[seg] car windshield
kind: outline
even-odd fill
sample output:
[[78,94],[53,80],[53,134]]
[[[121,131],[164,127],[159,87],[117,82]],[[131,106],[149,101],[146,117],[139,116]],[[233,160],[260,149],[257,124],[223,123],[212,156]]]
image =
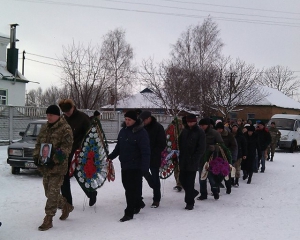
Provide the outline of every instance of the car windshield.
[[38,135],[43,124],[41,123],[30,123],[27,128],[24,135],[25,137],[36,138]]
[[292,131],[294,130],[294,126],[295,120],[291,119],[271,119],[268,124],[269,127],[271,124],[271,122],[275,122],[276,126],[279,130],[288,130]]

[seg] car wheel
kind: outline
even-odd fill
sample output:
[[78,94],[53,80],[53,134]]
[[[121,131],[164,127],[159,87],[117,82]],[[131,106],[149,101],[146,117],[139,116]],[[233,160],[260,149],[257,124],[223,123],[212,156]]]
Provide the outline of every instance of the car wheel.
[[297,144],[294,142],[293,141],[290,148],[290,152],[293,153],[297,148]]
[[11,173],[14,174],[19,174],[20,172],[20,167],[11,167]]

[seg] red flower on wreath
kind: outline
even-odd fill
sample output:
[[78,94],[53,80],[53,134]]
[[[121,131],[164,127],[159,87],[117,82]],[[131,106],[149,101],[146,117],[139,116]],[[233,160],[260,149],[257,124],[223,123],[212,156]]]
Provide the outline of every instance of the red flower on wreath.
[[92,178],[93,176],[97,171],[96,166],[94,164],[94,154],[95,156],[94,152],[90,151],[87,156],[87,162],[84,167],[84,171],[87,177],[88,178]]

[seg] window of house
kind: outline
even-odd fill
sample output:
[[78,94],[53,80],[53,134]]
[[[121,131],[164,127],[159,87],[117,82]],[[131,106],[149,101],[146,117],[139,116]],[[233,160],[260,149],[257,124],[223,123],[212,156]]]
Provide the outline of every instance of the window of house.
[[255,114],[253,113],[248,113],[247,115],[247,119],[255,119]]
[[7,103],[7,90],[0,89],[0,104],[2,105],[6,105]]
[[236,121],[237,119],[237,113],[233,112],[230,113],[230,118],[232,121]]

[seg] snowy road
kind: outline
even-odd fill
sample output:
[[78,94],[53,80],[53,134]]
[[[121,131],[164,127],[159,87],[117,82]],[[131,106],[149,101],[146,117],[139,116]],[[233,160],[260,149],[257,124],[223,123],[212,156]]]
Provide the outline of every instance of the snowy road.
[[[221,197],[217,202],[210,195],[206,201],[196,201],[195,207],[193,211],[184,210],[184,192],[179,193],[172,190],[175,182],[173,176],[162,182],[162,192],[163,196],[160,207],[156,209],[149,208],[152,202],[152,194],[150,188],[144,183],[144,199],[146,206],[133,220],[123,223],[117,222],[123,215],[125,204],[124,191],[120,179],[120,166],[118,160],[113,161],[116,171],[116,181],[112,183],[106,182],[103,187],[98,190],[98,199],[96,207],[88,207],[83,193],[75,179],[71,182],[75,209],[66,221],[59,221],[60,211],[56,215],[53,222],[53,228],[45,232],[41,232],[37,230],[44,217],[44,206],[46,199],[43,192],[42,179],[35,171],[21,171],[21,175],[11,175],[9,166],[6,162],[6,146],[0,146],[0,221],[2,225],[0,229],[0,240],[16,240],[59,239],[70,240],[96,239],[111,240],[120,239],[124,240],[135,239],[143,240],[188,239],[192,240],[196,239],[227,240],[231,239],[254,240],[280,239],[295,240],[300,239],[300,153],[276,153],[274,162],[266,162],[266,173],[255,173],[251,185],[242,180],[238,189],[234,188],[231,195],[225,194],[225,190],[221,189]],[[197,180],[196,189],[200,186]]]

